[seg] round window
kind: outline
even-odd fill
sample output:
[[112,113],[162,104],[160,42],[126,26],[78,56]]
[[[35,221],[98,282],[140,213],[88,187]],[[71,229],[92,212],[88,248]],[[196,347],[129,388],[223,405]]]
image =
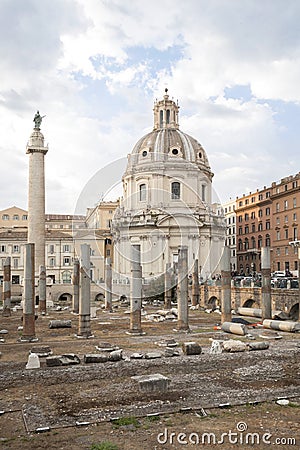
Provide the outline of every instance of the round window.
[[142,153],[142,156],[145,157],[147,156],[147,151],[144,150]]
[[178,153],[178,149],[173,149],[172,152],[173,155],[178,155],[179,151]]

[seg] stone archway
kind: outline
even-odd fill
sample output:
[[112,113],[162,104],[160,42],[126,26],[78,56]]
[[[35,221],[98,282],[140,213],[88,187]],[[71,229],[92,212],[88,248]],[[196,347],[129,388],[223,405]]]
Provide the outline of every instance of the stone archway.
[[95,299],[95,301],[104,301],[105,297],[103,293],[99,292],[101,293],[96,294]]
[[62,301],[71,302],[73,297],[72,294],[65,292],[58,295],[58,301]]
[[208,301],[207,306],[213,310],[220,306],[220,302],[218,298],[214,296],[212,296]]
[[259,306],[255,300],[251,299],[247,299],[243,304],[242,306],[245,307],[250,308],[254,308],[254,307],[258,308]]
[[299,303],[297,303],[293,305],[290,310],[289,314],[289,318],[296,321],[300,319],[298,319],[299,317]]

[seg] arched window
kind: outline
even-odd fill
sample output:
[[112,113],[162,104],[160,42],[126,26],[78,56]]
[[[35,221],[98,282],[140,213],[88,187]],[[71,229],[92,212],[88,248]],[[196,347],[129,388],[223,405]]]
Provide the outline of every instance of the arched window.
[[163,110],[160,110],[160,128],[164,127],[163,126]]
[[139,187],[139,201],[146,201],[146,184],[141,184]]
[[262,246],[262,236],[260,236],[262,235],[258,236],[258,248],[261,248]]
[[238,244],[238,249],[240,252],[243,248],[243,244],[241,239],[239,239]]
[[248,250],[249,248],[249,242],[247,238],[245,240],[245,250]]
[[171,198],[174,199],[180,199],[180,183],[178,182],[172,182],[171,187]]
[[252,244],[250,245],[252,245],[252,249],[255,249],[256,246],[255,239],[253,236],[251,239]]
[[268,233],[266,236],[266,247],[270,247],[271,243],[270,240],[270,236]]
[[166,123],[169,124],[170,122],[170,110],[167,110],[166,113]]

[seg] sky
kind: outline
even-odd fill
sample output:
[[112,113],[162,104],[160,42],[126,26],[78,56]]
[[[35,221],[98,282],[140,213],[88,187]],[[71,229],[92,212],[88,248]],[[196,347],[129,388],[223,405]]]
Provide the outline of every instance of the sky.
[[137,141],[153,127],[153,101],[162,98],[166,87],[171,98],[178,99],[180,107],[180,129],[198,140],[206,151],[214,176],[212,186],[223,203],[300,171],[299,143],[300,139],[300,1],[294,0],[138,0],[0,0],[0,210],[15,205],[27,210],[28,160],[26,145],[33,128],[33,118],[37,109],[44,116],[41,129],[50,148],[45,158],[46,174],[46,213],[83,213],[102,199],[111,199],[119,194],[120,180],[126,165],[126,159]]

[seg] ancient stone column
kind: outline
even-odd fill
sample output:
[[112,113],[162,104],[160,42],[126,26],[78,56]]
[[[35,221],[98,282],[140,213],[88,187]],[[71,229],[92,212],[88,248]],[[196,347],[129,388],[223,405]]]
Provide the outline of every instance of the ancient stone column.
[[74,260],[73,271],[73,278],[72,276],[73,290],[72,309],[73,312],[78,314],[79,312],[79,281],[80,275],[79,277],[80,267],[79,261],[77,258]]
[[180,246],[178,250],[178,279],[177,292],[178,310],[178,314],[177,329],[180,330],[185,331],[189,330],[188,315],[188,246]]
[[198,260],[197,258],[194,262],[194,266],[192,276],[192,306],[197,306],[199,303],[199,281],[198,264]]
[[3,268],[3,316],[7,317],[11,315],[11,258],[8,256],[5,260]]
[[261,247],[261,263],[262,285],[261,289],[262,311],[262,320],[267,319],[272,319],[272,315],[271,292],[271,275],[270,252],[270,247]]
[[164,298],[164,308],[167,309],[171,309],[172,288],[172,270],[171,263],[167,263],[166,266],[165,275]]
[[31,340],[35,338],[35,272],[34,243],[25,244],[24,261],[24,292],[23,315],[23,327],[22,340]]
[[[45,266],[45,183],[44,162],[44,158],[49,149],[44,144],[44,137],[39,128],[40,123],[35,123],[35,127],[29,139],[26,149],[26,153],[29,154],[29,178],[28,201],[28,243],[35,243],[35,267],[38,272],[40,266]],[[39,273],[35,274],[38,278]]]
[[39,277],[39,311],[43,314],[47,313],[46,312],[46,267],[42,265],[40,266]]
[[140,245],[138,244],[136,245],[132,245],[131,250],[131,272],[130,295],[130,333],[137,334],[142,334],[141,321],[142,293],[142,269],[141,264]]
[[232,318],[231,309],[231,282],[230,259],[230,248],[225,246],[223,252],[221,262],[221,287],[222,291],[221,294],[221,323],[227,322],[231,322]]
[[105,265],[105,309],[108,311],[112,312],[112,273],[111,258],[106,258]]
[[91,292],[90,269],[90,245],[86,244],[81,244],[81,256],[80,279],[79,307],[79,325],[78,336],[87,338],[91,336],[90,321],[90,300]]

